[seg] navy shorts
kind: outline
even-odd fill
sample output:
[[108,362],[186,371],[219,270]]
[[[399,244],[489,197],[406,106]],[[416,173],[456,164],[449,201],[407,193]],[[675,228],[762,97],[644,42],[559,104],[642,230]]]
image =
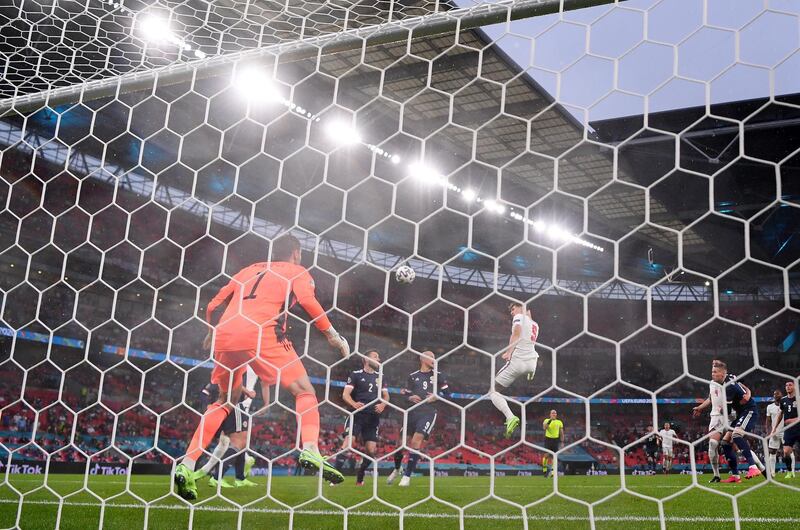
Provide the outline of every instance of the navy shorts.
[[559,450],[560,442],[560,438],[553,438],[545,437],[545,449],[554,453]]
[[793,448],[796,443],[800,443],[800,423],[795,423],[783,432],[783,447],[791,447]]
[[379,435],[380,415],[373,412],[356,412],[352,417],[347,420],[348,425],[346,429],[354,438],[359,439],[364,443],[369,442],[377,442]]
[[423,434],[425,439],[427,440],[431,433],[435,424],[437,416],[436,411],[421,411],[415,410],[410,413],[408,417],[408,431],[413,434],[418,433]]
[[758,422],[759,416],[757,410],[746,410],[737,415],[737,417],[732,426],[734,430],[738,428],[746,432],[754,432]]
[[220,431],[228,435],[233,433],[247,431],[249,416],[245,413],[237,406],[230,412],[220,427]]

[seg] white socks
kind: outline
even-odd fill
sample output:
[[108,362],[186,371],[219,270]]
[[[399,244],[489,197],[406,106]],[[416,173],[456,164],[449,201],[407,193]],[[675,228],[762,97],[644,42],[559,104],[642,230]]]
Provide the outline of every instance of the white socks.
[[204,474],[209,475],[213,469],[224,455],[228,448],[230,443],[230,437],[221,435],[218,443],[207,463],[203,466],[201,470]]
[[719,443],[717,440],[709,439],[709,457],[713,472],[714,476],[719,476],[719,454],[718,449]]
[[191,471],[195,471],[196,461],[187,457],[186,457],[180,462]]
[[490,394],[490,398],[495,407],[501,412],[502,412],[507,420],[513,416],[513,415],[505,397],[496,391],[492,391]]
[[771,453],[767,455],[768,467],[770,475],[774,477],[776,473],[776,471],[777,455]]
[[756,464],[757,468],[763,472],[765,468],[762,462],[759,457],[755,454],[755,451],[751,451],[752,457]]

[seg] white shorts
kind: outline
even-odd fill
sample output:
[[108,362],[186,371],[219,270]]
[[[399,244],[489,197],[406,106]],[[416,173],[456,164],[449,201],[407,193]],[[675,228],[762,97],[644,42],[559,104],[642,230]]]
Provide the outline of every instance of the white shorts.
[[708,432],[717,432],[721,434],[725,431],[725,424],[724,417],[720,415],[711,416],[709,425]]
[[769,449],[773,449],[776,450],[780,449],[783,445],[783,437],[780,433],[769,438],[768,445]]
[[495,382],[507,388],[511,386],[517,378],[526,374],[535,374],[538,362],[538,358],[526,360],[520,360],[512,356],[511,360],[506,362],[499,370],[495,378]]
[[673,447],[669,446],[662,446],[662,450],[663,456],[667,457],[668,458],[673,458],[674,454],[674,452]]

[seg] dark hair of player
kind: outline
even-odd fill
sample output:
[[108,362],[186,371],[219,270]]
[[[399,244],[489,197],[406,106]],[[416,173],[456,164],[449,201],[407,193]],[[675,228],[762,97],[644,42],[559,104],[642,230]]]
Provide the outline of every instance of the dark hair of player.
[[508,305],[508,310],[510,311],[515,308],[524,308],[524,305],[521,303],[515,302],[513,302]]
[[370,349],[365,353],[363,359],[362,357],[362,362],[365,367],[369,364],[370,355],[373,353],[379,354],[377,355],[380,356],[380,353],[375,349]]
[[271,261],[287,261],[295,251],[301,249],[300,241],[295,237],[290,234],[284,234],[273,241],[271,253]]
[[715,360],[711,363],[713,368],[718,368],[727,370],[727,366],[726,363],[720,360]]

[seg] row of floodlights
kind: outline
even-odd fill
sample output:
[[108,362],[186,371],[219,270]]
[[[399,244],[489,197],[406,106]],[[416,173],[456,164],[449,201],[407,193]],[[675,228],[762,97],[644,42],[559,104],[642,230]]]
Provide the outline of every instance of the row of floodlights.
[[515,220],[526,223],[536,232],[541,233],[556,241],[571,242],[604,253],[604,248],[581,238],[556,225],[547,223],[543,221],[530,219],[512,208],[508,207],[495,199],[487,199],[480,197],[474,189],[468,188],[462,188],[448,181],[446,177],[436,172],[433,168],[421,163],[412,163],[408,169],[408,175],[425,185],[442,187],[460,195],[464,202],[480,204],[488,211],[500,215],[508,213],[509,217]]
[[[468,188],[463,189],[449,182],[446,177],[438,173],[435,169],[420,162],[414,162],[407,167],[407,174],[424,185],[440,186],[460,195],[465,202],[479,204],[488,211],[500,215],[508,214],[510,218],[530,225],[534,231],[541,233],[553,240],[574,243],[601,252],[603,248],[579,237],[556,225],[549,224],[539,220],[533,220],[501,203],[496,199],[480,197],[474,189]],[[313,122],[321,122],[321,117],[286,98],[271,77],[262,70],[251,66],[244,66],[235,73],[232,84],[236,91],[252,105],[265,104],[280,104],[295,113]],[[402,161],[400,156],[389,152],[365,140],[356,128],[343,119],[331,119],[322,123],[329,138],[340,145],[363,145],[378,155],[394,164],[398,164]],[[178,37],[170,30],[168,20],[153,14],[147,14],[138,21],[138,28],[141,36],[149,41],[157,43],[171,43],[187,51],[192,51],[191,45]],[[196,57],[204,58],[205,54],[198,50],[193,50]]]
[[192,52],[196,58],[202,59],[208,57],[205,53],[198,49],[193,49],[192,45],[179,37],[170,29],[168,19],[157,15],[153,13],[149,13],[139,18],[136,25],[140,36],[145,40],[154,44],[170,43],[187,52]]

